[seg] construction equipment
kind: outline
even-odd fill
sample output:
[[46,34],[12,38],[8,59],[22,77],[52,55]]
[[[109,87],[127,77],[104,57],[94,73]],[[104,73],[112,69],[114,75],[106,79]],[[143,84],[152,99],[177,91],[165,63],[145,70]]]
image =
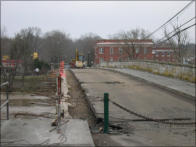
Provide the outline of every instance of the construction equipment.
[[72,59],[71,64],[72,68],[84,68],[84,55],[83,54],[79,54],[78,50],[76,47],[75,59]]

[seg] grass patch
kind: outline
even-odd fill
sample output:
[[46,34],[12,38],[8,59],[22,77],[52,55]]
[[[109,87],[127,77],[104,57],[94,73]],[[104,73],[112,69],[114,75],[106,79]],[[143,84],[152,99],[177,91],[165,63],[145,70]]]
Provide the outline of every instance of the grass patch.
[[[27,80],[46,80],[47,78],[47,76],[46,75],[42,75],[34,76],[36,75],[32,76],[34,75],[28,75],[30,76],[25,76],[24,79]],[[21,80],[22,78],[22,76],[17,76],[16,75],[15,80]]]
[[166,70],[165,72],[160,75],[162,75],[168,77],[174,77],[174,75],[170,72],[169,72]]
[[175,76],[173,73],[166,70],[165,72],[161,73],[157,71],[154,71],[150,68],[145,68],[135,65],[131,65],[127,67],[130,69],[132,69],[139,70],[149,72],[154,74],[163,76],[167,77],[176,78],[183,80],[188,81],[194,83],[196,83],[196,77],[191,76],[193,75],[188,75],[180,74],[176,77]]
[[41,89],[43,86],[43,82],[47,80],[47,76],[45,75],[40,75],[38,76],[25,76],[24,80],[24,84],[23,81],[23,80],[21,76],[17,76],[14,81],[13,90],[13,91],[24,92],[31,93],[29,92],[34,92]]

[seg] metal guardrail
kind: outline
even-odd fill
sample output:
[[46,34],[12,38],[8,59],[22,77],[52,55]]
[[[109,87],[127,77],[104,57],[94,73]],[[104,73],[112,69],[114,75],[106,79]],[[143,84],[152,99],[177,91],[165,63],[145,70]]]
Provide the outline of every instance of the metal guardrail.
[[[3,107],[7,106],[7,120],[9,120],[9,94],[8,89],[7,87],[6,94],[6,100],[0,107],[0,109],[5,108]],[[10,85],[9,84],[8,80],[7,82],[2,83],[0,87],[6,86]]]
[[9,84],[9,82],[5,82],[1,84],[1,88],[2,87]]

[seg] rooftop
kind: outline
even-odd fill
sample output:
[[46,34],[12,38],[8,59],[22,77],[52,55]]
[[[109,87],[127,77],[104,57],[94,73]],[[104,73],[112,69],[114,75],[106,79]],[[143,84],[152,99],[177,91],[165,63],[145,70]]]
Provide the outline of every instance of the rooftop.
[[151,44],[152,46],[153,42],[151,39],[144,40],[140,40],[136,39],[138,40],[98,40],[96,43],[96,45],[117,45],[121,44],[119,45],[130,44]]

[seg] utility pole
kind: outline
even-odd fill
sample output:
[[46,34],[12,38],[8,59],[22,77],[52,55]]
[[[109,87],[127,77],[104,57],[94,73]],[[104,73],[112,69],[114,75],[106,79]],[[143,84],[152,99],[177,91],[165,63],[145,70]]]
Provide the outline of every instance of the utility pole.
[[90,52],[88,52],[87,59],[87,66],[90,67],[91,66],[91,62],[90,64],[91,61],[90,60]]

